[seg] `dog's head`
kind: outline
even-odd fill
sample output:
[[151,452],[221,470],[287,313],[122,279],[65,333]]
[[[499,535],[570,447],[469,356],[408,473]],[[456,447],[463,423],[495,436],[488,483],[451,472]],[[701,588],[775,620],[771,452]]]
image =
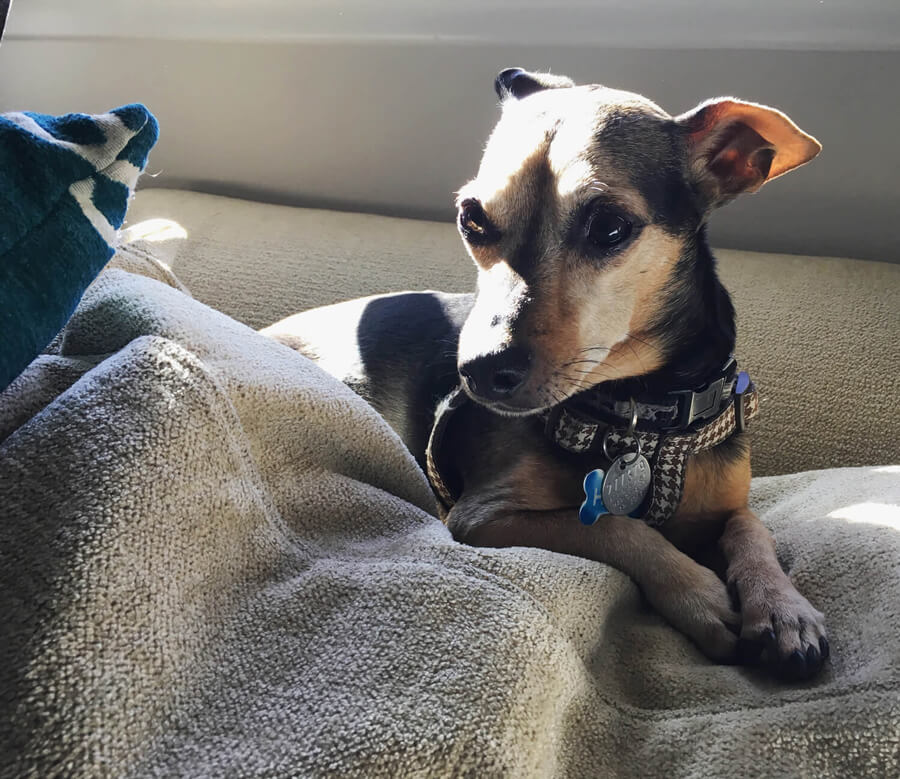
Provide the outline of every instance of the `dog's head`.
[[460,190],[458,228],[479,270],[476,303],[459,336],[459,370],[469,394],[498,412],[523,414],[553,405],[590,386],[606,381],[651,373],[665,361],[673,323],[665,308],[676,292],[672,277],[679,262],[689,262],[700,231],[711,210],[812,159],[822,147],[779,110],[728,98],[711,100],[676,118],[642,96],[596,85],[576,86],[567,78],[507,69],[496,78],[496,89],[502,101],[502,115],[488,142],[477,176]]

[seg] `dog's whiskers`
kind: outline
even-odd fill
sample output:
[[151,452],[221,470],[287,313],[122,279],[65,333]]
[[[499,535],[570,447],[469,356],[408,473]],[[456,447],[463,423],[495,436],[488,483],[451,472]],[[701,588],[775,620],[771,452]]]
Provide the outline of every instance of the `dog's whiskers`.
[[637,350],[636,350],[631,342],[632,339],[649,346],[649,343],[635,336],[630,333],[626,333],[627,338],[626,342],[637,360],[639,364],[641,371],[645,373],[645,368],[641,356]]
[[637,336],[630,332],[626,332],[626,337],[634,340],[647,346],[653,346],[649,342]]

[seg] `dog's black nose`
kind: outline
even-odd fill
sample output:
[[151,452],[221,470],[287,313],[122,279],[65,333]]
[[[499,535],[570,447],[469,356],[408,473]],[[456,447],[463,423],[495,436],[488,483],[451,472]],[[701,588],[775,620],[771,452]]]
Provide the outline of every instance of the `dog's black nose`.
[[499,352],[478,357],[459,366],[459,373],[473,395],[489,400],[498,401],[511,398],[525,381],[530,367],[531,355],[527,349],[520,347],[511,347]]

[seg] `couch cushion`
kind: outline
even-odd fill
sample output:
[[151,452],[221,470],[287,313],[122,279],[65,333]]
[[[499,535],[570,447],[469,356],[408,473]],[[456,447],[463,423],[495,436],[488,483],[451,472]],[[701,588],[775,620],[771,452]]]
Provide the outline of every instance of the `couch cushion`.
[[[900,419],[895,382],[900,373],[897,335],[900,330],[900,265],[845,259],[768,254],[723,250],[717,252],[724,282],[733,295],[738,313],[738,357],[762,390],[762,413],[754,423],[754,473],[765,475],[836,466],[885,464],[900,461]],[[277,206],[175,190],[153,189],[139,192],[128,214],[133,236],[142,234],[141,220],[167,217],[183,226],[187,237],[160,241],[153,247],[200,300],[254,327],[262,327],[299,310],[372,293],[409,289],[473,290],[476,272],[451,224]]]

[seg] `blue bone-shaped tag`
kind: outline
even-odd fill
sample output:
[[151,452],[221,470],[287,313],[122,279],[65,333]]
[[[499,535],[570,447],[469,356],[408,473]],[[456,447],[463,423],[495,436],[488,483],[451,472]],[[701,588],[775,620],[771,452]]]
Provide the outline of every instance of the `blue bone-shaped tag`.
[[583,525],[594,525],[600,516],[609,513],[603,502],[602,495],[602,489],[605,472],[601,469],[595,469],[587,474],[584,479],[583,486],[586,497],[580,508],[579,519]]

